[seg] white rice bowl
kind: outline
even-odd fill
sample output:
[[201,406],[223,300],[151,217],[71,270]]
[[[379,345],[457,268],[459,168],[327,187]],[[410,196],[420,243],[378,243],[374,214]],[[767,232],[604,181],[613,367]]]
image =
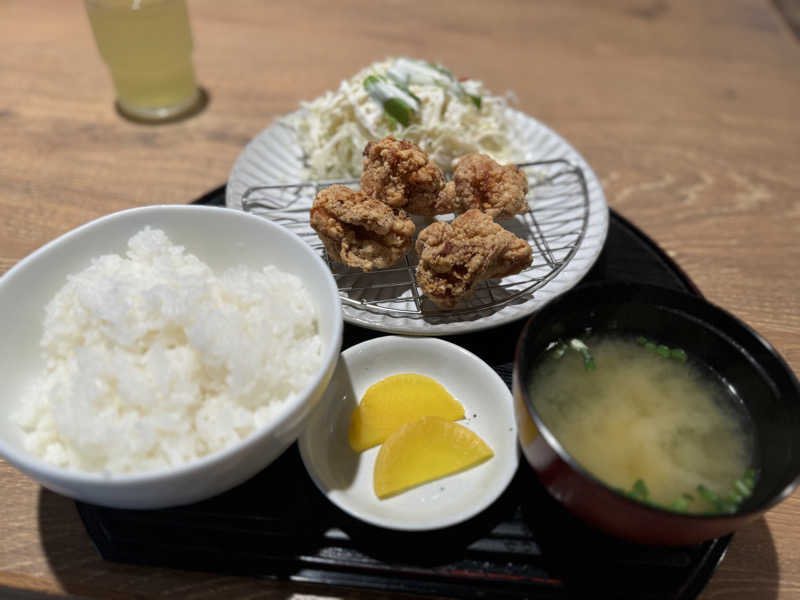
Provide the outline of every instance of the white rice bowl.
[[[335,282],[323,260],[295,234],[261,217],[225,209],[182,205],[145,207],[116,213],[79,227],[23,259],[0,279],[0,326],[5,334],[0,341],[0,456],[50,489],[83,501],[123,508],[157,508],[202,500],[232,487],[259,472],[295,441],[331,376],[341,345],[341,307]],[[168,264],[173,274],[163,275]]]
[[274,419],[288,400],[303,389],[320,365],[322,346],[317,330],[316,308],[300,278],[269,265],[259,270],[234,266],[219,274],[182,247],[173,245],[162,230],[146,228],[130,238],[126,255],[108,254],[96,258],[88,268],[71,276],[46,307],[42,350],[47,369],[24,398],[20,410],[12,416],[26,432],[25,448],[54,465],[83,470],[116,473],[141,472],[180,465],[221,449],[248,436]]

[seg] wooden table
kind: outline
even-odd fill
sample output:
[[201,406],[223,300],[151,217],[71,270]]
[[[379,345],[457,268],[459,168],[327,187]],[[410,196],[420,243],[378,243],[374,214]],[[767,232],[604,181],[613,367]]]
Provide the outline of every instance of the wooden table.
[[[481,78],[493,91],[515,90],[520,109],[544,121],[570,140],[594,167],[605,188],[610,205],[649,233],[688,273],[706,296],[756,327],[800,372],[800,176],[797,169],[800,156],[800,46],[776,9],[766,0],[668,0],[398,2],[281,2],[190,0],[199,77],[212,96],[208,109],[188,121],[162,126],[142,126],[122,120],[113,110],[109,76],[98,56],[81,2],[5,0],[0,9],[0,273],[49,240],[89,220],[120,209],[156,203],[184,203],[223,183],[242,145],[277,116],[295,109],[299,100],[313,98],[369,62],[393,55],[411,55],[440,60],[459,74]],[[95,554],[71,501],[44,490],[0,460],[0,597],[27,598],[43,593],[97,597],[284,597],[294,592],[337,595],[335,589],[307,588],[240,578],[108,564]],[[703,594],[704,598],[800,598],[800,496],[795,495],[736,535],[728,554]]]

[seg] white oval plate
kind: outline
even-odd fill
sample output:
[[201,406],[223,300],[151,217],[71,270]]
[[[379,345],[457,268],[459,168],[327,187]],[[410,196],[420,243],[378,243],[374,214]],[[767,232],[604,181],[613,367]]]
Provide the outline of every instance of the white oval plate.
[[[313,481],[327,498],[344,511],[370,524],[395,530],[416,531],[436,529],[457,524],[478,514],[492,504],[508,486],[517,469],[519,457],[512,396],[506,385],[491,367],[475,355],[456,345],[439,339],[386,336],[361,343],[342,352],[334,376],[299,441],[301,457]],[[380,445],[357,454],[349,447],[348,432],[350,415],[369,386],[391,375],[401,373],[415,373],[430,376],[439,382],[464,406],[466,418],[459,422],[478,434],[495,452],[491,459],[469,470],[425,484],[384,500],[379,500],[373,491],[373,468]]]
[[[570,144],[550,128],[530,116],[512,109],[507,109],[511,125],[524,152],[521,162],[560,159],[565,159],[582,170],[585,180],[589,211],[584,234],[577,243],[577,250],[565,265],[554,274],[531,236],[527,236],[534,249],[534,264],[531,271],[501,280],[513,289],[520,289],[530,277],[547,279],[546,283],[533,292],[528,292],[499,307],[471,312],[457,311],[451,314],[434,311],[430,318],[419,314],[389,314],[385,311],[377,311],[359,303],[360,298],[354,297],[352,302],[347,302],[347,292],[343,292],[343,318],[348,323],[380,331],[410,335],[445,335],[465,333],[498,326],[528,316],[551,300],[575,286],[591,268],[602,250],[608,232],[608,210],[601,185],[590,166]],[[241,198],[247,189],[255,186],[305,183],[307,176],[303,162],[303,152],[287,119],[281,119],[265,129],[249,142],[237,159],[230,173],[226,190],[226,206],[237,209],[242,209]],[[539,206],[554,221],[545,225],[553,234],[557,244],[563,232],[560,228],[577,221],[583,222],[583,207],[570,202],[568,208],[559,207],[558,198],[548,197],[538,203],[535,190],[532,195],[534,212]],[[319,241],[304,216],[304,222],[292,224],[293,230],[315,247],[320,247]],[[517,233],[529,230],[530,224],[521,216],[511,222],[503,222]],[[302,204],[307,202],[309,210],[313,197],[312,193],[293,206],[301,216],[305,214]],[[345,278],[346,284],[357,288],[376,280]],[[397,274],[387,273],[385,282],[391,282]],[[411,290],[404,290],[410,306],[412,299]],[[279,220],[283,215],[276,213],[272,216]],[[380,271],[368,275],[374,278]],[[562,256],[569,250],[561,249]]]

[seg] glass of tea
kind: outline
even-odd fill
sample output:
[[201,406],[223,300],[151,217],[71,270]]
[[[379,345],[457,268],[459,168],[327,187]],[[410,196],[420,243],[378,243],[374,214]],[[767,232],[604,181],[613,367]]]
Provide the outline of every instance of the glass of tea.
[[100,54],[109,67],[116,92],[118,109],[124,115],[138,120],[157,121],[173,119],[196,110],[203,100],[203,95],[196,82],[192,56],[193,45],[186,0],[85,0],[87,12]]

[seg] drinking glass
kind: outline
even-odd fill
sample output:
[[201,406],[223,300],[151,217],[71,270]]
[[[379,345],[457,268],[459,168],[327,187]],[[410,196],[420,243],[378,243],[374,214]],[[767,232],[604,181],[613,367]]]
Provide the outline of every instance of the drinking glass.
[[195,110],[203,96],[196,82],[192,56],[193,44],[186,0],[85,0],[87,13],[100,54],[109,68],[116,92],[118,109],[125,116],[151,121],[171,119]]

